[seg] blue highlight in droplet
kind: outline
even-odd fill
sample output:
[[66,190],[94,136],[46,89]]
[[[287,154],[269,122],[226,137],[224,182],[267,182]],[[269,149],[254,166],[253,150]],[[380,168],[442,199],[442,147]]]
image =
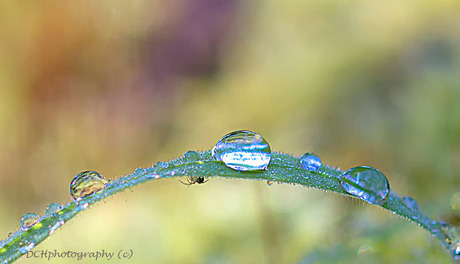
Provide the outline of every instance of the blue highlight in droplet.
[[322,163],[320,159],[316,154],[310,152],[308,153],[303,154],[300,159],[300,164],[303,169],[313,171],[317,171],[322,165]]
[[260,135],[251,131],[239,130],[230,133],[221,138],[216,144],[212,150],[212,154],[214,158],[223,162],[228,167],[238,171],[247,171],[266,170],[271,160],[271,150],[269,145],[265,139]]
[[417,211],[419,208],[417,203],[416,200],[411,197],[407,196],[405,197],[402,198],[402,199],[405,205],[411,209],[415,211]]
[[389,183],[385,175],[378,170],[374,168],[365,166],[358,166],[360,167],[355,167],[343,173],[341,177],[341,185],[344,190],[348,193],[352,195],[356,196],[372,204],[381,204],[388,196],[390,192],[390,188]]

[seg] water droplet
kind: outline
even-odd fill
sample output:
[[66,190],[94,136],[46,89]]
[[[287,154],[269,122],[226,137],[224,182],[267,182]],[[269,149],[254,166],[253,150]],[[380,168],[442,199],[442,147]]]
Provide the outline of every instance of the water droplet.
[[82,203],[78,204],[77,208],[75,208],[79,211],[86,210],[88,208],[89,204],[86,202],[87,203]]
[[416,201],[416,200],[411,197],[405,196],[407,197],[403,197],[402,199],[405,205],[407,206],[411,209],[415,211],[418,211],[418,205]]
[[192,162],[197,161],[199,160],[199,156],[197,152],[193,151],[187,151],[184,155],[185,159],[188,161]]
[[163,169],[167,167],[166,163],[162,161],[159,161],[153,166],[157,169]]
[[53,234],[56,229],[64,224],[64,221],[62,220],[59,221],[55,223],[57,224],[54,224],[54,225],[50,227],[49,235]]
[[221,138],[212,149],[212,154],[214,158],[223,162],[230,168],[239,171],[243,171],[266,170],[269,164],[271,157],[271,150],[269,145],[262,136],[256,133],[249,131],[239,130],[241,131],[235,131],[228,134]]
[[315,154],[313,153],[306,153],[301,157],[300,161],[300,165],[306,170],[315,171],[319,169],[322,165],[320,158]]
[[78,201],[87,196],[97,192],[105,188],[105,184],[108,182],[106,178],[100,174],[94,171],[84,171],[75,176],[70,185],[70,194],[75,201]]
[[29,229],[31,227],[40,222],[39,216],[37,214],[33,213],[27,213],[23,215],[23,216],[20,220],[20,224],[22,229],[25,230]]
[[157,179],[161,177],[160,175],[154,174],[149,174],[145,175],[146,178],[153,179]]
[[21,248],[20,251],[23,255],[24,254],[26,253],[35,247],[35,243],[31,243]]
[[52,203],[48,205],[46,209],[46,214],[49,215],[53,214],[57,212],[62,209],[62,206],[60,204],[56,203]]
[[267,185],[270,186],[274,185],[273,184],[273,181],[267,181]]
[[454,259],[457,261],[460,259],[460,242],[458,242],[458,243],[454,245],[453,250]]
[[355,167],[343,173],[341,180],[341,185],[344,190],[348,193],[356,196],[372,204],[379,204],[388,196],[390,192],[390,188],[389,183],[386,177],[378,170],[374,168],[365,166],[358,166],[360,167]]
[[11,237],[13,234],[13,232],[9,232],[8,235],[8,237]]

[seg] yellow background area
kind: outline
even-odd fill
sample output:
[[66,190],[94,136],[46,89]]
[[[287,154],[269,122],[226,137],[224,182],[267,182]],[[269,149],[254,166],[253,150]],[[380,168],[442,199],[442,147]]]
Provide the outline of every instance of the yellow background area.
[[[357,1],[318,0],[301,1],[185,0],[163,1],[24,1],[4,0],[0,8],[0,239],[18,229],[21,216],[27,212],[45,213],[46,204],[70,202],[69,185],[75,175],[84,170],[95,170],[109,179],[131,173],[135,169],[180,156],[188,150],[208,150],[227,133],[241,128],[262,134],[273,150],[300,155],[306,152],[318,153],[324,163],[346,169],[360,165],[374,166],[386,175],[394,192],[413,197],[428,216],[460,225],[460,4],[457,0]],[[354,199],[303,187],[213,178],[203,185],[185,186],[176,179],[165,179],[141,185],[98,203],[66,224],[33,250],[89,252],[133,250],[132,260],[98,260],[97,263],[447,263],[450,259],[438,242],[422,229],[379,208]],[[44,259],[23,257],[17,263],[76,263],[76,259]]]

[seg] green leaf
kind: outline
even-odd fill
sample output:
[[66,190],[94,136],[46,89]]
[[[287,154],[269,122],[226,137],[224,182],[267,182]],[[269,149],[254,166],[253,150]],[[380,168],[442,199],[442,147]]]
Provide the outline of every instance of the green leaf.
[[[151,167],[143,169],[137,169],[131,174],[116,179],[107,183],[104,189],[97,193],[87,196],[77,203],[71,201],[56,213],[42,216],[39,223],[26,230],[20,230],[1,242],[0,257],[1,263],[10,263],[16,260],[46,239],[58,228],[93,204],[102,200],[114,194],[142,183],[163,178],[188,176],[193,177],[217,177],[267,181],[292,184],[315,188],[326,191],[330,191],[344,195],[351,196],[342,189],[340,182],[342,170],[324,164],[318,171],[309,171],[302,168],[298,157],[282,153],[272,153],[272,158],[267,170],[242,172],[228,168],[224,163],[213,159],[210,150],[197,153],[200,159],[189,159],[188,155],[166,162],[159,162]],[[400,196],[391,191],[385,201],[378,206],[417,224],[437,238],[454,259],[458,261],[460,254],[460,236],[457,228],[440,221],[434,221],[417,209],[408,207]]]

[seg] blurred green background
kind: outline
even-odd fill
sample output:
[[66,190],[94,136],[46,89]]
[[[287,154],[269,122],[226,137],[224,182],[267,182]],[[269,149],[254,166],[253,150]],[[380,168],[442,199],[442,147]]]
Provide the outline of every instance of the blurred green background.
[[[393,190],[400,194],[413,196],[428,216],[460,225],[460,2],[453,0],[395,0],[383,1],[292,0],[248,1],[238,0],[24,1],[4,0],[0,5],[0,230],[3,239],[19,228],[19,218],[28,211],[43,214],[49,202],[70,202],[69,183],[77,173],[91,168],[110,178],[130,173],[137,167],[147,167],[158,161],[178,157],[186,151],[211,149],[220,137],[233,130],[248,129],[262,134],[275,150],[299,155],[313,150],[325,163],[346,169],[358,165],[374,166],[385,173]],[[103,263],[447,263],[450,259],[438,242],[423,230],[376,207],[330,193],[294,186],[214,179],[202,185],[184,186],[175,178],[142,185],[108,199],[76,217],[34,250],[91,252],[103,249],[110,252],[132,249],[135,255],[128,261],[97,261]],[[76,263],[75,259],[22,259],[18,263]]]

